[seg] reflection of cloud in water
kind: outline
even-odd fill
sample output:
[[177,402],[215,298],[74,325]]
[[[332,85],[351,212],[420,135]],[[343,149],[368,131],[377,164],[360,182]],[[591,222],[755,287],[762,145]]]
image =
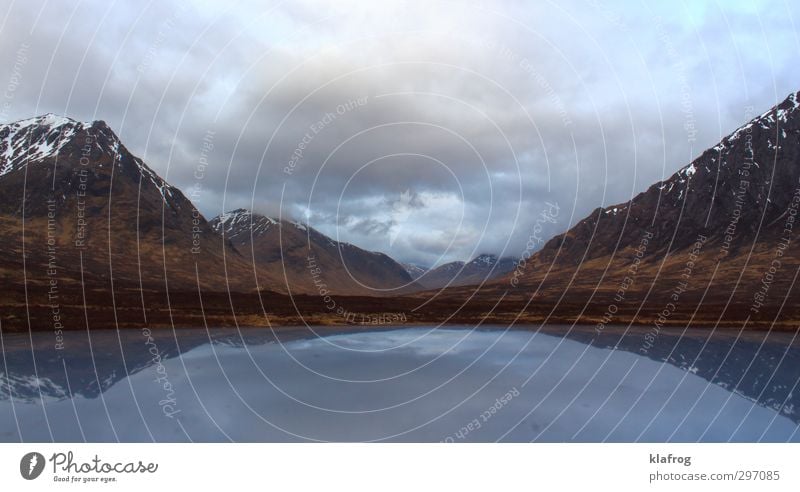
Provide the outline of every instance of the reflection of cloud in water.
[[[39,380],[35,378],[26,339],[4,334],[9,375],[0,374],[0,440],[51,440],[82,440],[81,428],[89,440],[156,440],[237,441],[330,440],[381,440],[440,441],[479,417],[513,387],[521,393],[465,438],[469,440],[556,441],[705,440],[712,441],[797,440],[794,387],[798,380],[797,347],[789,347],[787,338],[775,337],[759,352],[760,340],[714,337],[700,353],[704,335],[681,338],[665,334],[647,358],[636,354],[637,336],[598,339],[579,332],[565,338],[522,331],[507,332],[414,328],[398,330],[331,335],[328,339],[301,339],[309,334],[284,335],[280,343],[268,332],[212,330],[212,345],[205,331],[181,331],[177,345],[170,332],[158,338],[166,372],[174,389],[179,422],[164,415],[159,404],[165,393],[154,380],[158,375],[135,332],[121,334],[126,364],[132,374],[126,378],[116,332],[93,334],[94,362],[80,333],[71,334],[64,353],[49,352],[47,334],[36,335]],[[64,365],[75,397],[69,400]]]
[[405,351],[409,353],[424,356],[436,356],[444,354],[453,355],[471,351],[476,351],[484,349],[483,340],[467,331],[457,330],[445,330],[440,328],[429,330],[420,329],[416,330],[390,331],[384,332],[377,338],[374,333],[368,332],[345,334],[329,336],[324,339],[315,339],[296,341],[287,344],[287,349],[292,352],[305,350],[326,349],[334,346],[346,350],[367,352]]

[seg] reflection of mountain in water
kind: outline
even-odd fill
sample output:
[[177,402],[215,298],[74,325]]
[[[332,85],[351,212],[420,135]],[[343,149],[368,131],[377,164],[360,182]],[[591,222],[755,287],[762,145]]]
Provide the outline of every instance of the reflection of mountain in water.
[[678,333],[659,333],[652,345],[646,344],[646,331],[636,330],[623,336],[618,333],[605,333],[598,335],[589,330],[572,331],[567,338],[601,348],[621,350],[633,353],[680,368],[785,416],[796,422],[800,422],[800,366],[800,346],[794,342],[792,334],[778,333],[771,334],[748,332],[738,337],[734,333],[716,334],[711,337],[711,332],[695,330],[682,336]]
[[[0,368],[0,400],[32,402],[40,398],[65,399],[74,396],[95,398],[121,380],[158,363],[158,356],[165,360],[209,343],[236,348],[311,338],[316,335],[306,328],[283,330],[278,336],[267,330],[247,330],[240,332],[233,330],[181,330],[177,339],[171,330],[153,333],[155,344],[146,345],[146,339],[139,330],[94,332],[89,340],[85,334],[71,332],[65,350],[55,351],[52,339],[46,334],[35,334],[33,352],[26,336],[12,342],[6,337]],[[599,348],[622,350],[673,365],[779,413],[800,423],[800,392],[797,387],[800,377],[800,346],[792,341],[792,335],[772,334],[765,340],[765,334],[748,332],[738,338],[734,335],[696,331],[684,335],[661,332],[651,347],[644,351],[646,331],[637,330],[622,337],[619,333],[606,332],[600,335],[588,330],[571,330],[567,338]],[[157,346],[157,357],[149,350]]]
[[182,330],[177,340],[171,330],[151,333],[155,343],[147,343],[147,338],[138,330],[117,332],[110,331],[94,331],[90,341],[85,333],[71,332],[63,350],[55,350],[52,339],[45,334],[35,334],[33,352],[28,340],[11,345],[6,340],[0,365],[0,401],[12,398],[16,401],[31,402],[41,398],[64,399],[76,396],[95,398],[118,382],[147,368],[203,345],[211,343],[235,347],[273,342],[277,339],[268,331],[264,330],[243,332],[241,336],[233,330],[215,330],[208,333],[204,330]]

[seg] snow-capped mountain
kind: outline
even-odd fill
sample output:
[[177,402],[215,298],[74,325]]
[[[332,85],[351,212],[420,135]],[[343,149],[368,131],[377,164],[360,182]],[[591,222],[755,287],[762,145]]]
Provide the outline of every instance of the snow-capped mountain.
[[6,260],[0,265],[0,275],[12,285],[24,283],[48,285],[54,276],[62,288],[72,284],[92,285],[107,294],[113,279],[115,286],[146,286],[159,289],[172,288],[197,289],[198,285],[218,287],[226,278],[223,256],[229,257],[227,274],[236,289],[249,290],[255,287],[246,284],[248,265],[211,230],[205,219],[179,189],[170,185],[138,157],[131,154],[104,121],[82,122],[50,114],[0,126],[0,220],[2,241],[0,251]]
[[539,257],[547,260],[558,257],[557,262],[576,262],[606,255],[638,244],[646,230],[652,230],[655,239],[648,244],[648,252],[653,253],[677,250],[690,246],[700,234],[706,234],[716,243],[724,242],[722,254],[734,253],[758,237],[762,239],[783,229],[783,220],[795,194],[800,176],[800,116],[798,94],[794,92],[779,104],[743,125],[664,181],[658,182],[626,203],[597,209],[568,232],[553,239],[544,247]]
[[339,294],[380,295],[398,294],[415,288],[412,278],[401,265],[383,253],[367,251],[345,242],[339,242],[300,222],[275,219],[243,209],[238,209],[219,215],[210,221],[210,226],[232,244],[247,259],[252,262],[262,271],[279,271],[283,282],[291,292],[318,291],[324,282],[324,290]]
[[122,145],[118,137],[103,121],[82,122],[49,113],[44,115],[7,124],[0,126],[0,177],[24,169],[27,165],[35,166],[41,163],[52,163],[54,167],[78,165],[87,171],[99,169],[112,164],[122,169],[126,166],[131,166],[134,173],[141,174],[143,186],[153,186],[165,200],[169,200],[177,189],[169,185],[140,159],[130,155]]
[[[224,213],[212,219],[210,223],[213,229],[218,233],[223,235],[228,239],[235,242],[245,237],[250,238],[258,238],[269,232],[275,226],[289,225],[300,231],[307,232],[307,226],[301,222],[295,221],[283,221],[251,212],[245,209],[240,208],[235,210]],[[348,243],[339,243],[345,245]]]
[[50,113],[45,115],[15,122],[10,124],[0,125],[0,176],[20,168],[30,161],[37,161],[56,155],[65,145],[69,143],[76,132],[91,127],[92,123],[82,123],[65,117],[61,117]]
[[419,277],[418,282],[427,288],[437,288],[470,285],[476,285],[503,275],[509,272],[515,268],[517,260],[511,257],[500,258],[492,254],[481,254],[468,262],[457,261],[447,263],[428,271],[423,275]]
[[226,236],[229,240],[234,241],[238,240],[242,235],[258,237],[268,232],[272,226],[278,225],[278,221],[269,217],[251,213],[250,211],[241,208],[228,212],[224,213],[212,219],[210,223],[213,229],[217,232]]
[[486,296],[508,291],[508,300],[526,301],[535,292],[542,316],[563,313],[561,319],[574,320],[577,312],[588,319],[606,322],[634,319],[650,324],[655,318],[661,325],[680,318],[711,325],[725,319],[745,320],[749,323],[767,323],[777,319],[793,319],[800,314],[800,293],[794,284],[794,274],[800,266],[797,244],[800,240],[794,223],[800,204],[800,99],[795,92],[774,107],[750,120],[666,179],[656,183],[626,203],[596,209],[567,232],[551,239],[519,269],[484,289]]

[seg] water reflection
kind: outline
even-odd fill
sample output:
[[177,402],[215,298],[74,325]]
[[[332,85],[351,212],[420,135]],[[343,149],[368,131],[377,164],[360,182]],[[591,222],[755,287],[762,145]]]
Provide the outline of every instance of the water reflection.
[[692,331],[680,335],[661,332],[654,345],[643,351],[643,333],[610,329],[600,337],[588,330],[574,330],[562,337],[560,327],[547,327],[539,333],[521,330],[418,327],[317,335],[306,329],[287,329],[276,335],[267,330],[106,331],[68,334],[63,350],[55,350],[52,334],[3,334],[0,373],[0,441],[291,441],[296,440],[503,441],[798,441],[797,385],[800,380],[800,351],[792,335],[751,333],[735,334]]

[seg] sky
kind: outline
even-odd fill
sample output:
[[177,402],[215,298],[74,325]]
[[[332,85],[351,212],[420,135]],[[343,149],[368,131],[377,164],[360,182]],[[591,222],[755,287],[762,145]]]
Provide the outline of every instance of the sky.
[[81,121],[106,120],[132,152],[190,197],[207,218],[241,207],[275,217],[304,221],[334,238],[388,254],[397,260],[430,266],[487,253],[520,257],[598,208],[626,202],[658,180],[664,180],[723,137],[800,88],[800,4],[789,1],[681,1],[673,2],[576,0],[563,2],[397,0],[170,2],[2,0],[0,8],[0,124],[52,111]]

